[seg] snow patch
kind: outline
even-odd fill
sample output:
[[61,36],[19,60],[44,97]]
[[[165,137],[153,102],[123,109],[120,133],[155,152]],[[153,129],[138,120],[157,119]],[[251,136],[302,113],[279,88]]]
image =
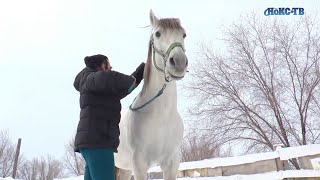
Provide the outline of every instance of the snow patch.
[[309,145],[305,145],[296,147],[292,147],[282,148],[278,149],[279,156],[281,160],[286,160],[298,157],[300,157],[312,155],[320,154],[320,144],[313,144]]

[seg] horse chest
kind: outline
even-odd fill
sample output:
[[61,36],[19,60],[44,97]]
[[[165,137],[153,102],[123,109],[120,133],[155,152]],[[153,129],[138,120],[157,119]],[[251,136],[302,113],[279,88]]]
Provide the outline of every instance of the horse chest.
[[159,116],[149,116],[135,117],[129,124],[130,127],[129,130],[130,135],[129,135],[131,143],[138,147],[155,151],[162,151],[171,149],[181,142],[183,135],[183,124],[181,118],[177,115],[171,112],[171,116],[165,117],[160,117],[166,119],[160,119]]

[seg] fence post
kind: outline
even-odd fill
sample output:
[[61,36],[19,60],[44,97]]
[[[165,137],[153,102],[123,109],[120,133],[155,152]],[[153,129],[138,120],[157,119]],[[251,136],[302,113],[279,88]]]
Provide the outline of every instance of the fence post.
[[[280,157],[275,159],[277,171],[281,171],[284,170],[284,162],[280,160]],[[282,144],[276,144],[273,146],[273,150],[275,151],[279,148],[281,148],[285,146]]]
[[18,141],[16,152],[14,162],[12,177],[13,178],[15,179],[16,177],[17,168],[19,157],[20,150],[21,144],[21,138],[19,138]]

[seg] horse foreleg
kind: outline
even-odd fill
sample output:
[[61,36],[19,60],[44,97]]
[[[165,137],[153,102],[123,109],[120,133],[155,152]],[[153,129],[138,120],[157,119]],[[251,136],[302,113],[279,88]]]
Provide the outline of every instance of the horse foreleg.
[[118,170],[117,176],[116,180],[130,180],[132,175],[132,171],[130,170],[121,169],[117,168]]
[[180,154],[177,152],[169,158],[160,163],[160,166],[163,172],[163,174],[164,180],[176,180],[179,166],[180,162]]
[[149,166],[149,164],[145,158],[143,154],[144,153],[138,152],[134,152],[133,155],[133,169],[134,179],[137,180],[147,180],[147,173]]

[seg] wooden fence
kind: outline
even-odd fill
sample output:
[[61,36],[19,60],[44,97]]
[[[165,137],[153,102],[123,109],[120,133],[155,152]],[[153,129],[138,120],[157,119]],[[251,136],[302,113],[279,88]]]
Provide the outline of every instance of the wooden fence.
[[[277,146],[273,152],[260,153],[241,156],[223,158],[219,158],[209,159],[201,161],[180,163],[178,174],[178,178],[185,177],[208,177],[221,176],[244,175],[260,174],[263,173],[282,171],[288,171],[292,169],[290,165],[289,161],[295,159],[297,160],[302,170],[309,170],[304,172],[310,172],[310,170],[315,170],[311,174],[305,173],[300,173],[299,178],[303,178],[301,175],[306,174],[304,179],[320,179],[320,144],[312,144],[314,145],[309,145],[294,147],[282,148],[281,146]],[[149,170],[149,179],[158,179],[162,178],[162,173],[160,167],[156,166]],[[284,179],[293,179],[296,177],[289,177],[289,176]]]

